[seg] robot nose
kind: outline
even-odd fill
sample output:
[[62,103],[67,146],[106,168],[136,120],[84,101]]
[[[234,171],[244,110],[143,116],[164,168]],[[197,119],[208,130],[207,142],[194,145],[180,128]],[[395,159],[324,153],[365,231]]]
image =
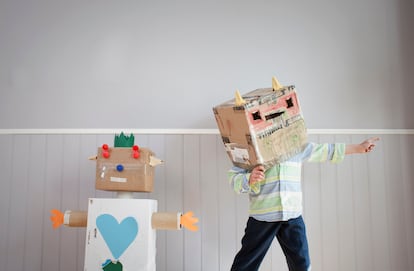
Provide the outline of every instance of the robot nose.
[[122,164],[118,164],[116,167],[116,170],[120,172],[122,172],[124,170],[124,166]]

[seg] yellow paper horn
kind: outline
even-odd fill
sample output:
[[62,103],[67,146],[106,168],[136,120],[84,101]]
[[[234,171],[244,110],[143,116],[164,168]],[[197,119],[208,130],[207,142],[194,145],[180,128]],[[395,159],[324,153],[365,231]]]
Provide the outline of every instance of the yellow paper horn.
[[275,76],[273,77],[272,78],[272,87],[274,91],[280,89],[284,87],[279,83],[279,82]]
[[239,91],[237,90],[236,89],[235,96],[235,102],[236,106],[240,106],[245,104],[246,102],[242,97]]

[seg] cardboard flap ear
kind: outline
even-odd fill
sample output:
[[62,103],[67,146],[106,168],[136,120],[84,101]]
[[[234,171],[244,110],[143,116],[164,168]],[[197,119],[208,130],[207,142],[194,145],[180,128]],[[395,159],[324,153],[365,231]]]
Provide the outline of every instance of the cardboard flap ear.
[[156,166],[164,163],[164,161],[151,155],[150,158],[150,163],[149,161],[150,166],[154,167]]

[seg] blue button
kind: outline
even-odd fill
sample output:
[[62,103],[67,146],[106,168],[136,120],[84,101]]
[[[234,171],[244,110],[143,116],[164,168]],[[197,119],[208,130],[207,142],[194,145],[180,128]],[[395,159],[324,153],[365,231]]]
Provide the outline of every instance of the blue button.
[[121,172],[122,170],[123,172],[124,168],[122,164],[118,164],[116,167],[117,171]]

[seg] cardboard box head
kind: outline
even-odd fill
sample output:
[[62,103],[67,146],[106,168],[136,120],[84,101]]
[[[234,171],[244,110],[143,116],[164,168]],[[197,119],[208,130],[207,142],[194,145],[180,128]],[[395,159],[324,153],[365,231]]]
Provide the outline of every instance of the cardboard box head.
[[[105,149],[99,147],[98,150],[96,168],[96,181],[95,186],[97,190],[120,191],[143,192],[152,192],[153,188],[154,167],[150,165],[151,156],[155,155],[148,149],[141,148],[137,151],[132,148],[122,147],[117,147],[111,148],[109,147]],[[135,155],[138,151],[139,155]]]
[[218,127],[221,134],[224,145],[229,157],[235,166],[250,170],[256,165],[261,164],[268,168],[276,164],[287,160],[302,151],[307,141],[307,134],[305,124],[300,107],[296,91],[294,86],[275,88],[263,88],[252,91],[242,96],[243,102],[240,104],[236,104],[236,98],[214,107],[213,109]]

